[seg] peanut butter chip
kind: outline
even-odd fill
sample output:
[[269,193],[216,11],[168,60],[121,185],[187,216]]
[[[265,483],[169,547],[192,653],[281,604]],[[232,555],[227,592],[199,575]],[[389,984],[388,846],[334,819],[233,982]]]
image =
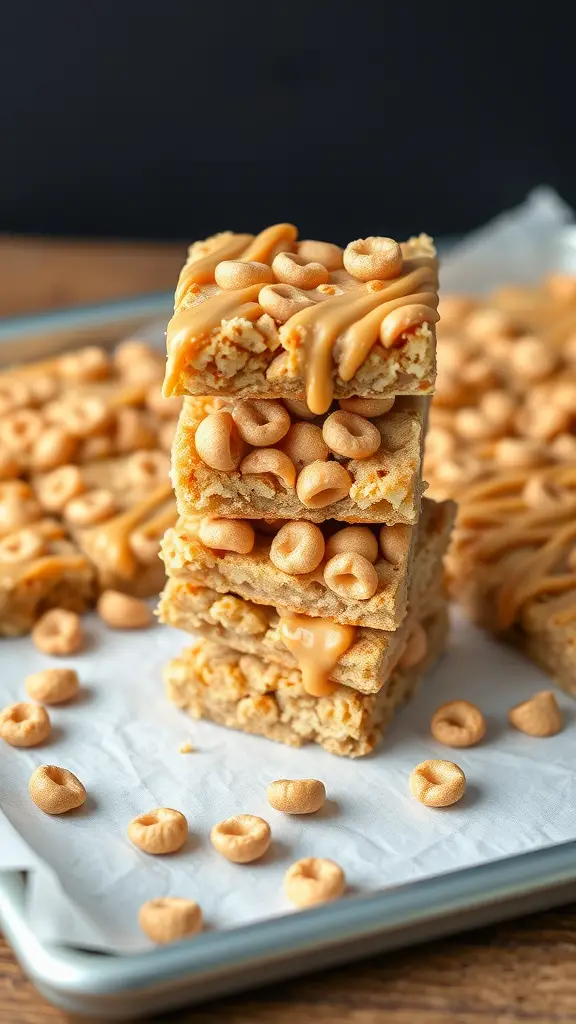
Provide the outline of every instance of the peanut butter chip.
[[563,717],[555,696],[552,691],[542,691],[537,693],[530,699],[511,708],[508,714],[509,721],[512,726],[530,736],[542,738],[554,735],[561,731],[563,727]]

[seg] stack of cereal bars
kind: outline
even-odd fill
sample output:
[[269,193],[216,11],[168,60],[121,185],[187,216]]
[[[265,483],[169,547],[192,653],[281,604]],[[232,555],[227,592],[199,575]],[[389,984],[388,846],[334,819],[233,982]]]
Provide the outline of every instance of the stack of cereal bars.
[[432,241],[424,235],[402,244],[381,236],[351,242],[345,249],[322,241],[299,241],[295,226],[280,223],[255,236],[225,232],[192,246],[177,286],[175,313],[168,327],[165,396],[186,395],[172,452],[172,473],[180,519],[166,534],[162,545],[168,580],[160,605],[161,620],[193,633],[197,639],[165,668],[169,698],[193,716],[297,746],[311,741],[338,755],[361,756],[373,750],[395,710],[410,697],[446,642],[447,617],[442,568],[454,516],[454,504],[422,499],[421,463],[429,396],[434,386],[437,307],[437,262]]

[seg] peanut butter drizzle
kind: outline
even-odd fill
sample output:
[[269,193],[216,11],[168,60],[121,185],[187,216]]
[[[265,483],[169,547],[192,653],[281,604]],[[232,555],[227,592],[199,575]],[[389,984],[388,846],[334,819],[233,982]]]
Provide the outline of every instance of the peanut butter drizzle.
[[[576,487],[576,467],[571,465],[549,467],[541,473],[543,481],[567,489],[563,499],[553,504],[529,509],[522,500],[522,492],[531,475],[530,469],[503,473],[485,482],[473,486],[465,493],[461,507],[455,549],[460,551],[465,573],[473,573],[478,563],[496,562],[516,549],[519,555],[496,592],[496,607],[498,624],[503,630],[511,627],[529,603],[565,593],[561,617],[564,623],[576,616],[576,573],[562,571],[566,556],[576,539],[576,495],[569,489]],[[510,504],[513,500],[521,504],[517,515],[510,515]],[[550,607],[550,619],[559,622],[555,608]],[[479,535],[477,529],[491,531]],[[486,514],[482,520],[482,507]]]
[[163,391],[164,397],[170,397],[176,394],[176,389],[187,351],[190,345],[203,339],[224,320],[240,317],[252,321],[257,319],[262,313],[262,307],[255,302],[263,285],[257,284],[243,289],[220,292],[203,302],[174,314],[167,327],[167,343],[168,359]]
[[497,608],[499,622],[503,628],[507,628],[513,624],[520,609],[530,598],[541,592],[542,583],[548,573],[556,565],[563,555],[567,544],[576,539],[576,521],[558,530],[537,552],[531,551],[525,556],[499,591]]
[[298,235],[298,229],[290,223],[281,223],[272,226],[262,231],[252,241],[238,259],[246,262],[251,261],[270,264],[278,253],[292,250],[292,246]]
[[303,686],[307,693],[316,697],[328,696],[333,692],[337,685],[329,679],[339,659],[350,647],[356,637],[356,630],[354,626],[339,624],[328,618],[316,618],[301,614],[280,617],[280,636],[285,645],[295,658],[301,673]]
[[168,528],[172,527],[176,524],[177,518],[176,502],[170,502],[169,506],[147,521],[141,528],[141,533],[148,538],[160,538]]
[[[420,294],[419,289],[436,284],[436,272],[431,259],[427,257],[420,260],[406,261],[402,275],[387,282],[377,282],[381,287],[375,288],[375,282],[368,282],[341,295],[302,310],[289,319],[280,330],[281,341],[288,350],[303,343],[305,347],[306,401],[312,412],[320,416],[329,408],[333,398],[333,349],[336,339],[343,335],[339,374],[342,380],[350,380],[362,364],[370,350],[377,340],[380,329],[387,316],[400,307],[413,305],[428,297],[437,302],[435,294],[426,292]],[[430,306],[428,320],[438,320],[437,311]]]
[[130,547],[129,536],[136,526],[144,520],[172,496],[172,488],[170,482],[159,486],[134,506],[125,512],[83,532],[83,541],[89,546],[92,559],[98,564],[102,564],[125,579],[133,578],[137,571],[138,563]]
[[19,563],[0,563],[0,579],[7,580],[13,583],[17,583],[43,579],[61,575],[65,571],[87,569],[88,565],[85,557],[81,555],[65,555],[56,554],[41,556],[33,560]]
[[254,237],[249,234],[235,234],[231,232],[225,232],[214,249],[207,255],[186,263],[180,274],[175,294],[175,304],[177,308],[192,284],[202,285],[214,281],[214,271],[219,262],[237,257],[244,251]]

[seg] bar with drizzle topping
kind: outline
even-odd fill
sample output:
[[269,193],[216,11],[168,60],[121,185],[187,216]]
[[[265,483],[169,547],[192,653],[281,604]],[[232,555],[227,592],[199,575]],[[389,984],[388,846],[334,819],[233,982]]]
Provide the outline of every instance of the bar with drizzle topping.
[[334,399],[355,395],[374,399],[396,394],[430,394],[435,380],[435,324],[438,319],[437,260],[432,240],[424,234],[401,244],[378,235],[352,242],[343,249],[327,242],[299,241],[296,227],[278,223],[255,237],[225,232],[191,246],[176,289],[175,311],[167,330],[167,364],[164,395],[217,395],[305,400],[313,414],[323,415]]

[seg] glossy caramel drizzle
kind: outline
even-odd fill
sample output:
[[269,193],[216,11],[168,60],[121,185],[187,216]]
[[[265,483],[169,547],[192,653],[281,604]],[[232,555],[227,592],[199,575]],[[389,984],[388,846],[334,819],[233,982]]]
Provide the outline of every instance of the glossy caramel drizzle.
[[166,397],[170,397],[176,393],[176,388],[191,341],[199,343],[224,320],[239,317],[252,321],[257,319],[263,311],[256,301],[262,286],[258,284],[244,289],[220,292],[205,301],[175,314],[169,322],[167,330],[167,346],[168,358],[163,393]]
[[[304,348],[303,367],[308,405],[315,414],[322,414],[329,408],[333,395],[334,347],[338,339],[338,373],[342,380],[349,381],[353,378],[379,339],[384,348],[392,347],[404,333],[426,322],[433,323],[438,320],[437,262],[422,242],[403,245],[404,262],[401,274],[388,281],[352,282],[348,274],[345,294],[332,296],[315,289],[307,292],[313,304],[292,316],[280,329],[280,338],[286,350]],[[203,285],[213,285],[216,266],[222,260],[233,258],[270,264],[279,252],[293,250],[298,231],[292,224],[277,224],[255,236],[223,234],[211,252],[187,263],[181,273],[176,293],[176,312],[169,324],[167,334],[168,366],[164,389],[166,397],[176,393],[179,378],[191,346],[198,346],[223,320],[235,318],[254,320],[264,311],[256,302],[261,286],[215,294],[212,287],[204,297],[200,290]],[[194,285],[199,293],[193,308],[177,311],[184,297]],[[337,285],[337,273],[332,278]]]
[[[425,318],[431,321],[439,319],[436,311],[437,297],[433,291],[419,291],[434,286],[437,274],[428,257],[421,260],[406,261],[402,274],[388,282],[368,282],[328,301],[304,309],[292,316],[280,330],[280,337],[287,350],[303,344],[305,348],[306,401],[312,412],[319,416],[328,410],[333,398],[333,350],[336,339],[342,336],[339,375],[344,380],[350,380],[362,364],[385,327],[388,316],[402,307],[412,308],[416,304],[427,310]],[[386,345],[392,344],[399,334],[391,338],[386,334]]]
[[172,488],[169,482],[156,488],[132,508],[83,533],[83,539],[90,545],[92,558],[100,565],[127,579],[133,578],[137,571],[138,563],[130,547],[129,538],[133,530],[172,496]]
[[526,605],[533,601],[566,594],[561,613],[550,612],[556,621],[558,613],[566,623],[576,615],[576,573],[565,569],[566,558],[576,543],[576,465],[551,466],[540,473],[544,483],[555,484],[559,498],[555,503],[529,509],[522,500],[522,491],[532,475],[530,470],[503,473],[471,487],[462,496],[455,545],[457,563],[473,574],[476,565],[494,563],[516,550],[518,554],[496,596],[497,619],[501,629],[510,628],[518,619]]
[[311,617],[304,614],[282,615],[280,621],[280,636],[285,645],[295,658],[301,673],[304,689],[312,696],[318,697],[330,695],[337,686],[330,677],[340,657],[349,649],[355,638],[356,630],[354,626],[340,624],[330,619]]
[[231,232],[225,232],[220,237],[213,250],[207,255],[187,262],[180,273],[175,295],[175,304],[177,308],[185,295],[193,284],[199,285],[214,282],[214,272],[218,263],[224,260],[232,259],[240,255],[252,241],[253,236],[248,234],[235,234]]

